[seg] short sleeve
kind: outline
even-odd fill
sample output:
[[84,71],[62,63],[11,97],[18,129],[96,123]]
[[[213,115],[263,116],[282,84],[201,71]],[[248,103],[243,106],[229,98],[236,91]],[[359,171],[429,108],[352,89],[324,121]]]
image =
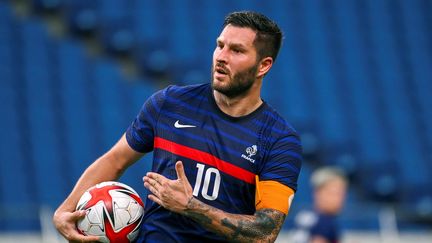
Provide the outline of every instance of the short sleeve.
[[283,136],[276,140],[270,148],[268,158],[264,164],[259,176],[260,181],[269,180],[275,181],[285,185],[289,187],[295,191],[297,190],[297,182],[301,167],[302,158],[301,154],[302,150],[300,139],[296,133],[290,133],[284,136]]
[[143,105],[138,114],[130,126],[126,129],[126,139],[128,143],[131,148],[138,152],[144,153],[151,152],[153,149],[155,132],[155,128],[157,123],[158,117],[163,105],[166,95],[168,88],[162,90],[157,92],[150,97],[146,101]]

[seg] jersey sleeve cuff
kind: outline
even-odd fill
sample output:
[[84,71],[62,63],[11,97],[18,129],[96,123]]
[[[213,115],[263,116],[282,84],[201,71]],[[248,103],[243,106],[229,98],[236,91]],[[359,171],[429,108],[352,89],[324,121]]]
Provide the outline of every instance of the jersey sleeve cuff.
[[152,151],[152,146],[147,146],[143,145],[143,143],[136,138],[134,134],[134,131],[129,127],[126,132],[126,140],[129,146],[134,150],[141,153],[147,153]]

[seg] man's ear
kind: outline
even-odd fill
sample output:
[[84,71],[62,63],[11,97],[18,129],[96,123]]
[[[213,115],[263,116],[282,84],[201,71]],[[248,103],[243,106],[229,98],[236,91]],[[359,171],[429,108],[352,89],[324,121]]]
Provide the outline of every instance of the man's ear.
[[271,57],[264,57],[260,62],[258,66],[257,75],[257,77],[262,77],[266,75],[272,66],[273,64],[273,58]]

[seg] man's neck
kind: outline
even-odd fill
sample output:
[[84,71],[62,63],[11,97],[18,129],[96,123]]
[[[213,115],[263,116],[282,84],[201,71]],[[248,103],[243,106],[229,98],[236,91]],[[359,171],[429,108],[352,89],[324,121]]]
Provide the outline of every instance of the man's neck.
[[247,115],[251,113],[260,107],[263,102],[260,97],[260,88],[252,87],[247,93],[241,96],[235,97],[229,97],[215,90],[213,92],[216,103],[221,110],[228,115],[234,117],[239,117]]

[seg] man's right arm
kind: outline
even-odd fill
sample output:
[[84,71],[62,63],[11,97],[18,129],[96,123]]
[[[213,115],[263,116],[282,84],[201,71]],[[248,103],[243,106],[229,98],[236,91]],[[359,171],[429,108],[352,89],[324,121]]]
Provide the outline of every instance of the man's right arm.
[[83,173],[70,194],[66,199],[59,207],[56,211],[53,218],[53,223],[60,233],[69,241],[96,241],[98,237],[86,237],[78,233],[75,227],[75,224],[77,220],[85,215],[85,211],[80,211],[74,212],[77,203],[84,191],[98,183],[105,181],[117,180],[127,168],[144,155],[132,149],[127,142],[124,134],[119,141],[106,153],[89,166]]

